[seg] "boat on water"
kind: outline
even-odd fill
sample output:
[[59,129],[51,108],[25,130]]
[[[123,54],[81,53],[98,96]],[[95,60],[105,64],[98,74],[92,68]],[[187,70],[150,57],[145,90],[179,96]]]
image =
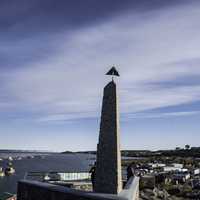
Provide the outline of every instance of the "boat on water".
[[15,170],[11,162],[10,161],[7,165],[7,167],[5,169],[5,175],[11,175],[15,173]]
[[44,159],[46,157],[41,155],[36,155],[35,158],[42,159]]
[[48,175],[50,181],[60,181],[61,179],[61,177],[59,173],[57,172],[49,172]]
[[30,155],[25,158],[29,159],[33,159],[35,157],[32,155]]
[[5,174],[2,167],[0,167],[0,177],[6,176],[5,175]]
[[10,155],[8,158],[9,161],[13,161],[13,159]]
[[19,156],[15,159],[18,160],[22,160],[22,157]]

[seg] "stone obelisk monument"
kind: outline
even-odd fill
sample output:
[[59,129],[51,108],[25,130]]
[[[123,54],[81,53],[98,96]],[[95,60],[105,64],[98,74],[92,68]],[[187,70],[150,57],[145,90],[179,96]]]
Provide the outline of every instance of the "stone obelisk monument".
[[[107,84],[104,89],[104,92],[102,108],[100,128],[99,138],[99,142],[97,146],[97,161],[96,166],[95,181],[94,190],[95,192],[106,193],[117,194],[121,191],[122,187],[121,168],[120,140],[119,129],[119,123],[118,104],[117,91],[116,84],[112,77],[112,81]],[[107,73],[107,75],[120,76],[114,67]]]

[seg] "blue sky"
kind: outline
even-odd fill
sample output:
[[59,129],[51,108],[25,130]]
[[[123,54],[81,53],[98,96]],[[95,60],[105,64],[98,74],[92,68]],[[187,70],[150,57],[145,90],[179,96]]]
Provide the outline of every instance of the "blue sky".
[[117,82],[120,101],[121,125],[121,148],[126,149],[166,149],[184,145],[199,146],[200,134],[200,36],[200,2],[193,0],[171,0],[167,1],[153,0],[103,0],[99,1],[89,0],[58,0],[17,0],[0,0],[0,137],[0,148],[13,149],[34,149],[59,151],[68,150],[94,150],[98,139],[103,87],[111,79],[104,75],[112,64],[116,65],[121,75]]

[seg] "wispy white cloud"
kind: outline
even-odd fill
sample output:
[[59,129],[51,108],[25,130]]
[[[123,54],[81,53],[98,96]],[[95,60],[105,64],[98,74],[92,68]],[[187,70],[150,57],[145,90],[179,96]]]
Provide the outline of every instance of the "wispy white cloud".
[[148,118],[160,118],[177,117],[186,117],[188,116],[200,114],[200,111],[183,111],[179,112],[171,112],[155,113],[136,113],[128,114],[126,115],[126,119],[124,120],[129,120],[135,118],[143,119]]
[[[118,64],[121,75],[119,82],[119,92],[121,101],[120,105],[122,113],[130,113],[168,106],[173,106],[200,100],[200,86],[198,85],[192,87],[185,84],[168,88],[164,88],[158,85],[151,85],[152,82],[170,81],[176,78],[185,76],[200,75],[199,58],[200,29],[198,20],[200,16],[196,3],[191,4],[184,4],[180,6],[170,7],[165,10],[149,11],[142,13],[137,12],[133,13],[129,12],[117,17],[112,18],[104,23],[67,32],[62,32],[57,35],[51,37],[49,43],[53,40],[57,41],[54,45],[57,51],[49,57],[45,56],[33,61],[26,63],[27,68],[17,69],[4,74],[4,81],[3,88],[8,92],[8,102],[16,104],[16,110],[22,109],[32,113],[40,113],[44,118],[40,121],[71,119],[80,118],[80,113],[82,118],[90,116],[95,117],[95,113],[100,113],[101,100],[102,94],[102,88],[109,78],[103,76],[110,64]],[[40,41],[37,37],[33,40]]]
[[199,95],[200,87],[200,86],[196,85],[198,86],[181,86],[177,87],[175,86],[170,88],[156,87],[157,86],[150,87],[146,86],[142,87],[142,86],[133,89],[123,90],[121,94],[122,98],[121,97],[123,104],[122,103],[123,108],[123,111],[126,113],[131,112],[135,112],[164,107],[173,106],[189,103],[191,103],[200,99],[200,93]]
[[61,121],[65,122],[69,120],[74,120],[81,119],[92,118],[96,117],[96,113],[92,112],[94,113],[89,113],[83,112],[85,113],[78,113],[77,111],[76,115],[74,111],[73,113],[63,114],[59,114],[46,116],[37,118],[36,121],[41,122],[54,122]]

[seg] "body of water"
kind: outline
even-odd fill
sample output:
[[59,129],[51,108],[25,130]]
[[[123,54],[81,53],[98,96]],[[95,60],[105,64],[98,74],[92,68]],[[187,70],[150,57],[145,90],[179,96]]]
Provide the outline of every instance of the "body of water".
[[[22,159],[20,160],[15,160],[15,158],[12,162],[14,167],[16,171],[16,173],[10,176],[8,176],[0,177],[0,194],[4,192],[16,193],[17,189],[17,182],[21,179],[23,179],[26,173],[26,172],[35,171],[42,171],[47,172],[51,171],[70,172],[89,171],[89,170],[91,166],[94,161],[94,155],[84,154],[47,154],[43,154],[40,158],[40,156],[31,157],[37,154],[34,154],[28,153],[30,154],[22,153],[24,154],[17,153],[13,154],[4,153],[4,155],[0,153],[0,158],[8,158],[9,156],[16,157],[22,157]],[[5,168],[8,161],[9,160],[3,159],[3,161],[0,161],[0,167],[4,167]]]

